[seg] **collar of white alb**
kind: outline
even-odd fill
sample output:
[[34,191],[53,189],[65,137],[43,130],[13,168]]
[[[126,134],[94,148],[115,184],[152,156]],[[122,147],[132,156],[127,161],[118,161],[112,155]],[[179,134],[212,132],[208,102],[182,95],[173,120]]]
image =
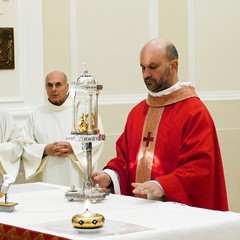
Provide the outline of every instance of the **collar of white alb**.
[[156,92],[151,92],[149,89],[148,93],[152,96],[155,97],[159,97],[170,94],[171,93],[185,86],[189,86],[192,84],[189,82],[181,82],[179,81],[172,86],[162,91]]

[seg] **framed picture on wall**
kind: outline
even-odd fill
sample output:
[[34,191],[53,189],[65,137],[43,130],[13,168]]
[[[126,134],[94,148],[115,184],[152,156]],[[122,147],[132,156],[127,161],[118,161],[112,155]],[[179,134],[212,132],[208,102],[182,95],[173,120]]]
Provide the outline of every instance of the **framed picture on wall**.
[[6,28],[0,27],[0,70],[5,69],[13,69],[15,68],[14,59],[14,32],[13,28]]

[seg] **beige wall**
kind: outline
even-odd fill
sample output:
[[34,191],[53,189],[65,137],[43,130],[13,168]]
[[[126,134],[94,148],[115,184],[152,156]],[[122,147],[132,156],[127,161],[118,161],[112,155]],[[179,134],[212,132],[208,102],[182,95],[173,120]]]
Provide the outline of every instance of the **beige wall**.
[[230,208],[231,210],[240,212],[240,160],[239,162],[240,150],[239,146],[240,138],[240,128],[239,117],[240,101],[228,101],[220,100],[218,101],[207,101],[205,102],[215,121],[215,124],[217,128],[223,161],[224,168],[228,195]]
[[140,73],[139,60],[139,50],[143,44],[148,38],[148,32],[149,6],[148,1],[142,0],[121,1],[117,0],[113,1],[105,0],[100,1],[92,0],[80,0],[78,6],[78,39],[79,71],[82,71],[81,63],[86,60],[88,68],[104,86],[104,94],[118,95],[119,94],[132,94],[142,92],[144,88]]
[[178,1],[179,0],[174,0],[170,2],[166,0],[162,1],[163,0],[159,1],[159,28],[160,28],[159,32],[160,36],[170,39],[174,43],[178,50],[179,54],[179,77],[181,81],[189,81],[188,72],[188,50],[189,52],[188,45],[188,1],[184,0]]
[[51,71],[58,69],[64,71],[68,77],[71,75],[71,55],[70,46],[71,42],[70,25],[70,7],[69,0],[63,0],[59,1],[57,0],[52,0],[50,1],[42,1],[43,5],[43,25],[44,43],[43,41],[44,47],[44,69],[45,75]]
[[239,80],[240,76],[239,67],[239,57],[240,51],[239,47],[240,37],[240,32],[238,26],[237,26],[240,20],[239,9],[240,2],[236,0],[224,1],[226,0],[221,0],[203,1],[199,0],[194,2],[195,20],[194,30],[195,36],[195,58],[196,80],[196,85],[200,91],[239,91],[240,87]]
[[[240,2],[236,0],[214,0],[210,1],[204,0],[148,0],[134,0],[128,1],[116,0],[112,1],[106,0],[50,0],[42,0],[43,30],[43,53],[44,75],[54,69],[60,69],[66,72],[70,81],[83,72],[82,62],[86,60],[88,69],[104,87],[100,97],[100,112],[107,136],[104,153],[99,164],[100,169],[115,153],[115,141],[122,132],[128,112],[139,100],[144,98],[146,94],[139,65],[139,51],[143,44],[149,39],[159,34],[172,40],[178,49],[180,57],[179,77],[183,81],[191,81],[196,87],[199,94],[211,113],[217,127],[223,160],[230,206],[230,210],[240,212],[240,164],[238,158],[240,151],[239,145],[240,139],[240,124],[238,120],[240,116],[240,83],[240,74],[238,69],[240,52],[239,44],[240,32],[239,28],[240,16],[237,12],[240,6]],[[0,78],[7,77],[4,73],[0,71]],[[4,94],[10,89],[7,84],[4,92],[0,94]],[[26,106],[30,106],[29,102],[24,101]],[[153,17],[157,14],[157,20]],[[18,86],[19,82],[13,85]]]

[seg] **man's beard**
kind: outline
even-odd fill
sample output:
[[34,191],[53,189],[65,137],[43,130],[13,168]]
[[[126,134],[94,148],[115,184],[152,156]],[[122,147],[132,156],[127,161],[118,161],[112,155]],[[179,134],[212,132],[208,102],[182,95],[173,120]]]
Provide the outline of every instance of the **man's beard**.
[[[169,82],[170,77],[170,73],[169,68],[167,68],[164,73],[164,74],[158,81],[154,78],[149,77],[144,79],[145,83],[146,86],[149,91],[156,93],[164,90],[170,87],[171,86]],[[150,83],[147,82],[151,81],[150,82]]]

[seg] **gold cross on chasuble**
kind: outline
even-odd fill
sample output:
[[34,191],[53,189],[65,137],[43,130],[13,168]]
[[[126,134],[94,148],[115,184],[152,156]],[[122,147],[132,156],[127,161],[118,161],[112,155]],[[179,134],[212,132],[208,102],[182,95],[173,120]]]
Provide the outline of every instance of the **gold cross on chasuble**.
[[[135,181],[138,182],[142,182],[149,181],[151,177],[152,163],[154,157],[154,153],[156,142],[158,129],[162,114],[164,108],[162,107],[157,108],[151,107],[149,107],[146,118],[145,119],[144,125],[142,133],[142,140],[138,157],[138,162]],[[140,196],[137,197],[147,197],[142,195]]]
[[143,137],[143,141],[146,141],[146,147],[148,147],[150,142],[151,140],[152,142],[154,138],[153,137],[149,137],[151,136],[151,132],[148,132],[147,137]]

